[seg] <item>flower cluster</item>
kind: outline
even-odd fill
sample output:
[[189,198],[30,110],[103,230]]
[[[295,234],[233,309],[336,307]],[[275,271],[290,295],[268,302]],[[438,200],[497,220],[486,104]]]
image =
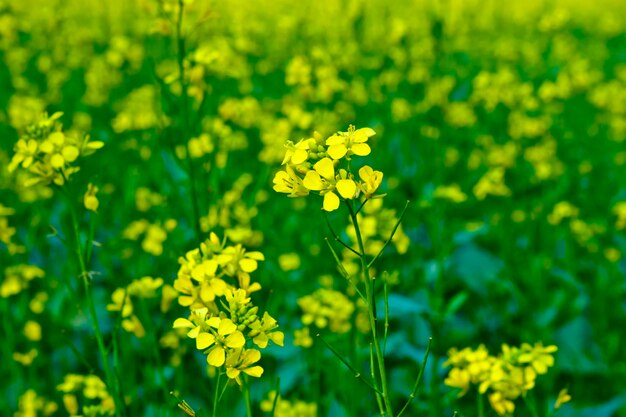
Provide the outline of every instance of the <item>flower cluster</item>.
[[[375,170],[366,165],[360,168],[358,172],[360,180],[356,179],[350,168],[350,162],[353,155],[366,156],[371,152],[370,146],[366,143],[371,136],[375,135],[374,129],[368,128],[356,129],[351,125],[347,132],[338,132],[325,139],[317,133],[311,138],[303,139],[296,143],[289,141],[285,144],[286,152],[282,164],[286,169],[277,172],[273,180],[275,191],[287,194],[291,197],[307,196],[312,191],[318,192],[323,198],[323,209],[328,212],[336,210],[339,206],[341,199],[348,200],[355,199],[362,195],[367,199],[373,197],[382,181],[383,173]],[[347,167],[341,169],[343,161]]]
[[37,184],[50,184],[63,185],[70,176],[78,171],[79,167],[73,165],[79,157],[90,155],[103,146],[103,142],[97,141],[89,142],[89,136],[77,137],[68,135],[62,131],[62,125],[58,120],[63,113],[56,113],[51,116],[45,114],[35,123],[27,127],[14,147],[14,155],[8,167],[10,173],[21,167],[30,174],[30,179],[23,185],[30,186]]
[[4,205],[0,204],[0,243],[3,243],[7,247],[9,254],[13,254],[20,253],[25,251],[24,247],[17,244],[12,240],[16,233],[16,229],[9,224],[8,217],[14,214],[15,210],[11,208],[3,206]]
[[139,240],[143,235],[143,239],[141,245],[143,251],[154,256],[161,256],[163,253],[163,244],[167,238],[168,233],[175,229],[177,224],[176,220],[172,219],[167,219],[162,226],[160,222],[152,223],[145,219],[141,219],[131,223],[123,230],[123,238],[131,240]]
[[18,410],[14,415],[14,417],[29,417],[46,416],[53,415],[58,410],[58,406],[55,402],[47,400],[46,398],[37,395],[37,394],[33,389],[29,389],[20,396],[18,403]]
[[302,323],[307,326],[312,324],[321,329],[326,328],[335,333],[344,333],[350,330],[351,326],[351,318],[355,308],[354,303],[341,292],[330,289],[321,288],[310,294],[299,298],[297,302],[303,313],[301,319]]
[[117,311],[121,312],[122,318],[121,325],[123,329],[134,334],[137,338],[143,338],[145,335],[145,330],[143,324],[134,311],[133,298],[139,300],[156,298],[158,295],[157,291],[162,287],[161,308],[162,312],[168,311],[172,301],[176,298],[177,294],[171,285],[163,285],[163,279],[146,276],[133,281],[126,288],[117,288],[112,295],[112,302],[106,306],[108,311]]
[[43,278],[45,274],[43,270],[37,266],[22,264],[7,267],[4,272],[5,277],[0,286],[0,297],[7,298],[20,292],[29,287],[31,281],[38,278]]
[[313,417],[317,416],[317,404],[304,402],[299,400],[289,401],[279,396],[276,398],[277,394],[276,391],[270,391],[267,398],[261,402],[260,407],[262,411],[269,413],[274,409],[274,417]]
[[114,415],[115,407],[113,399],[108,392],[105,384],[97,375],[88,375],[70,374],[65,376],[63,383],[57,385],[57,390],[63,393],[63,403],[67,412],[71,416],[105,416]]
[[221,242],[215,233],[211,233],[209,238],[198,248],[188,252],[185,257],[178,259],[181,265],[173,287],[179,294],[178,301],[180,305],[191,308],[190,318],[178,318],[172,327],[189,329],[186,336],[196,340],[196,348],[207,355],[207,364],[217,368],[224,368],[227,376],[241,385],[240,373],[260,378],[264,368],[256,364],[261,358],[260,350],[249,347],[253,344],[260,349],[266,348],[270,341],[280,346],[284,344],[284,334],[276,329],[278,325],[275,319],[266,312],[261,316],[258,307],[254,306],[250,297],[251,293],[261,289],[259,284],[251,281],[250,273],[254,272],[264,257],[261,252],[247,252],[241,244],[227,245],[225,240]]
[[520,347],[511,347],[505,344],[502,347],[502,352],[497,357],[490,354],[484,345],[480,345],[477,349],[465,348],[461,350],[454,348],[448,352],[448,359],[443,365],[452,367],[444,383],[449,386],[460,389],[459,398],[467,393],[471,385],[477,386],[480,394],[487,393],[491,407],[500,415],[512,415],[515,409],[515,400],[534,388],[537,376],[547,373],[549,367],[554,366],[554,358],[552,354],[557,351],[557,347],[553,345],[544,347],[541,343],[537,343],[533,346],[524,342]]

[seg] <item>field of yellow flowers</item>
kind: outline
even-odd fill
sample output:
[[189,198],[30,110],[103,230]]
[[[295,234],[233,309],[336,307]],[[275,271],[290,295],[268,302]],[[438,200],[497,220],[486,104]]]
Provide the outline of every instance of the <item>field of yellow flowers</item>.
[[529,0],[509,3],[496,0],[227,0],[0,0],[0,416],[228,417],[423,416],[626,417],[626,14],[623,0]]

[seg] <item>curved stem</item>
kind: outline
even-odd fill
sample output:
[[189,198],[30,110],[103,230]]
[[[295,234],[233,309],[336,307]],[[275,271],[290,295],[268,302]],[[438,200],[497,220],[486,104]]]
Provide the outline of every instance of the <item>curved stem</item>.
[[103,336],[100,326],[95,305],[93,298],[91,280],[91,275],[88,271],[86,265],[83,248],[81,242],[79,225],[76,210],[71,197],[65,188],[60,187],[62,193],[66,198],[70,210],[75,246],[74,250],[79,262],[80,274],[84,289],[86,301],[95,335],[99,353],[104,369],[107,386],[113,389],[113,397],[115,404],[115,412],[117,417],[125,415],[123,402],[121,398],[119,383],[108,359],[108,355]]
[[363,241],[358,222],[357,216],[350,202],[346,202],[355,231],[360,254],[361,267],[365,283],[367,303],[368,317],[373,341],[373,345],[381,384],[383,401],[385,406],[387,417],[393,417],[393,411],[389,397],[389,393],[386,374],[384,355],[381,350],[377,328],[377,319],[375,313],[375,298],[373,281],[369,273],[369,267],[366,256]]
[[196,175],[194,165],[190,155],[188,140],[190,129],[189,113],[190,111],[189,104],[188,87],[186,79],[184,61],[186,51],[185,44],[185,40],[182,35],[182,31],[184,4],[183,0],[178,1],[179,6],[176,24],[176,34],[177,58],[181,88],[182,114],[183,127],[182,128],[182,139],[185,145],[186,153],[186,161],[188,165],[191,200],[193,212],[193,221],[198,241],[202,241],[202,235],[200,223],[200,213],[196,183]]

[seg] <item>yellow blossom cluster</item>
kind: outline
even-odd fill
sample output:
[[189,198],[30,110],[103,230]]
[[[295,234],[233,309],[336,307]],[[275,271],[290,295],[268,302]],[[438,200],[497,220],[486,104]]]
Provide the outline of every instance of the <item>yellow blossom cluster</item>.
[[261,410],[265,412],[271,412],[274,408],[274,417],[313,417],[317,416],[317,404],[298,400],[289,401],[279,396],[276,399],[277,391],[270,391],[266,399],[262,400],[260,406]]
[[16,233],[15,227],[10,226],[9,221],[9,217],[15,213],[15,209],[3,206],[0,202],[0,243],[3,243],[7,247],[9,254],[21,253],[25,251],[25,248],[15,243],[12,239]]
[[58,406],[54,401],[50,401],[43,397],[37,395],[36,391],[32,389],[28,389],[19,397],[18,404],[18,409],[13,416],[16,417],[28,417],[49,416],[54,414],[58,410]]
[[63,133],[61,124],[58,120],[63,113],[56,113],[51,116],[45,114],[40,117],[38,121],[25,128],[14,148],[15,153],[8,168],[11,173],[20,167],[30,173],[30,178],[24,185],[28,187],[37,184],[50,184],[63,185],[69,177],[80,169],[73,165],[79,157],[90,155],[103,146],[103,142],[97,141],[89,142],[89,136],[77,137]]
[[84,416],[110,416],[115,414],[115,405],[113,399],[110,395],[104,382],[98,376],[94,375],[67,374],[63,382],[57,386],[57,390],[63,393],[63,402],[65,409],[69,415],[73,417]]
[[4,271],[5,277],[0,287],[0,295],[3,299],[19,293],[28,287],[31,281],[38,278],[43,278],[45,274],[41,268],[31,265],[19,264],[8,267]]
[[310,294],[299,298],[297,302],[302,310],[301,322],[306,326],[313,324],[320,329],[326,328],[335,333],[344,333],[349,331],[351,327],[351,319],[355,309],[354,303],[341,292],[330,289],[321,288]]
[[491,356],[485,346],[481,344],[477,349],[465,348],[461,350],[454,348],[448,352],[448,358],[443,366],[452,367],[444,383],[449,386],[460,389],[458,397],[465,395],[472,385],[478,387],[479,394],[487,394],[491,406],[499,415],[506,416],[512,415],[515,409],[515,400],[534,388],[537,376],[548,373],[548,369],[554,365],[554,358],[553,353],[557,351],[557,347],[553,345],[545,346],[539,342],[533,345],[525,343],[518,347],[513,347],[503,344],[501,353],[497,356]]
[[267,347],[270,341],[280,346],[284,344],[284,334],[276,330],[278,323],[267,311],[260,315],[259,308],[252,303],[250,294],[261,289],[260,284],[251,281],[250,274],[258,269],[258,261],[264,260],[263,253],[252,251],[248,252],[241,244],[228,245],[226,240],[220,241],[216,233],[211,233],[209,238],[196,249],[190,251],[179,259],[180,267],[173,287],[179,294],[178,303],[190,309],[189,318],[177,318],[172,327],[188,329],[187,336],[195,340],[197,349],[207,355],[207,364],[224,371],[228,377],[241,384],[240,373],[260,378],[264,369],[256,363],[261,359],[261,352],[250,345],[263,349]]
[[[383,173],[375,170],[366,165],[360,168],[358,172],[360,180],[356,179],[350,168],[353,155],[365,156],[370,154],[371,149],[367,142],[369,138],[376,134],[372,128],[363,128],[357,129],[351,125],[347,132],[338,132],[325,139],[318,132],[311,138],[301,140],[296,143],[289,141],[285,144],[286,151],[282,164],[286,167],[275,174],[273,181],[275,191],[287,194],[291,197],[307,196],[312,191],[318,192],[323,198],[323,209],[328,212],[336,210],[339,206],[341,199],[348,200],[358,199],[362,194],[366,200],[373,197],[382,181]],[[345,168],[341,168],[341,163],[345,163]]]
[[160,256],[163,252],[163,243],[167,238],[167,233],[175,229],[177,225],[176,219],[167,219],[162,226],[160,222],[152,223],[145,219],[141,219],[131,223],[123,230],[123,238],[131,240],[138,240],[143,236],[141,244],[143,251],[154,256]]
[[177,292],[169,285],[163,285],[163,279],[146,276],[133,281],[126,288],[117,288],[112,295],[112,302],[107,305],[107,310],[121,312],[122,318],[121,325],[123,329],[134,334],[137,338],[143,338],[145,335],[145,330],[141,321],[134,311],[133,297],[141,302],[145,299],[153,299],[159,296],[157,291],[161,288],[161,311],[164,312],[168,311],[172,302],[177,296]]

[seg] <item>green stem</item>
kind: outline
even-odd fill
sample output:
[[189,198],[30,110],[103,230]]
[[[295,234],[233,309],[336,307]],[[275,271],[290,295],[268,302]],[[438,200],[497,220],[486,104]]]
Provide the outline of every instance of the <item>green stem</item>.
[[393,417],[393,411],[390,400],[385,367],[384,356],[381,349],[377,329],[377,319],[374,314],[375,304],[375,297],[373,285],[373,281],[369,273],[369,267],[365,253],[363,241],[356,214],[350,202],[346,202],[355,231],[360,254],[361,267],[365,283],[367,303],[368,317],[373,340],[373,345],[381,384],[383,400],[387,417]]
[[200,223],[200,212],[198,200],[198,194],[196,186],[196,177],[195,168],[189,152],[188,138],[190,130],[189,113],[190,109],[189,104],[188,88],[185,73],[184,59],[185,57],[185,40],[182,34],[182,29],[184,5],[184,0],[178,0],[179,7],[176,25],[176,35],[177,57],[181,87],[182,115],[183,126],[182,133],[182,139],[185,144],[186,150],[186,159],[188,166],[190,187],[193,213],[193,223],[195,227],[197,238],[200,243],[202,234]]
[[477,401],[478,417],[484,417],[485,413],[484,406],[484,395],[480,393],[478,393],[477,397]]
[[[81,242],[79,224],[75,207],[71,197],[65,188],[61,188],[62,194],[66,197],[70,211],[73,230],[74,235],[75,251],[79,263],[80,273],[84,288],[87,305],[95,335],[99,353],[104,369],[107,386],[113,389],[113,397],[115,404],[115,412],[117,417],[125,415],[123,402],[121,400],[119,385],[119,381],[115,377],[112,371],[99,322],[95,305],[93,298],[90,276],[86,266],[83,249]],[[86,243],[91,244],[91,242]]]
[[216,417],[217,415],[217,407],[219,400],[219,390],[221,378],[222,373],[218,370],[217,380],[216,383],[214,396],[213,405],[212,417]]
[[249,382],[246,375],[244,375],[243,380],[243,387],[244,395],[246,406],[246,416],[248,417],[252,417],[252,412],[250,395],[249,386]]

